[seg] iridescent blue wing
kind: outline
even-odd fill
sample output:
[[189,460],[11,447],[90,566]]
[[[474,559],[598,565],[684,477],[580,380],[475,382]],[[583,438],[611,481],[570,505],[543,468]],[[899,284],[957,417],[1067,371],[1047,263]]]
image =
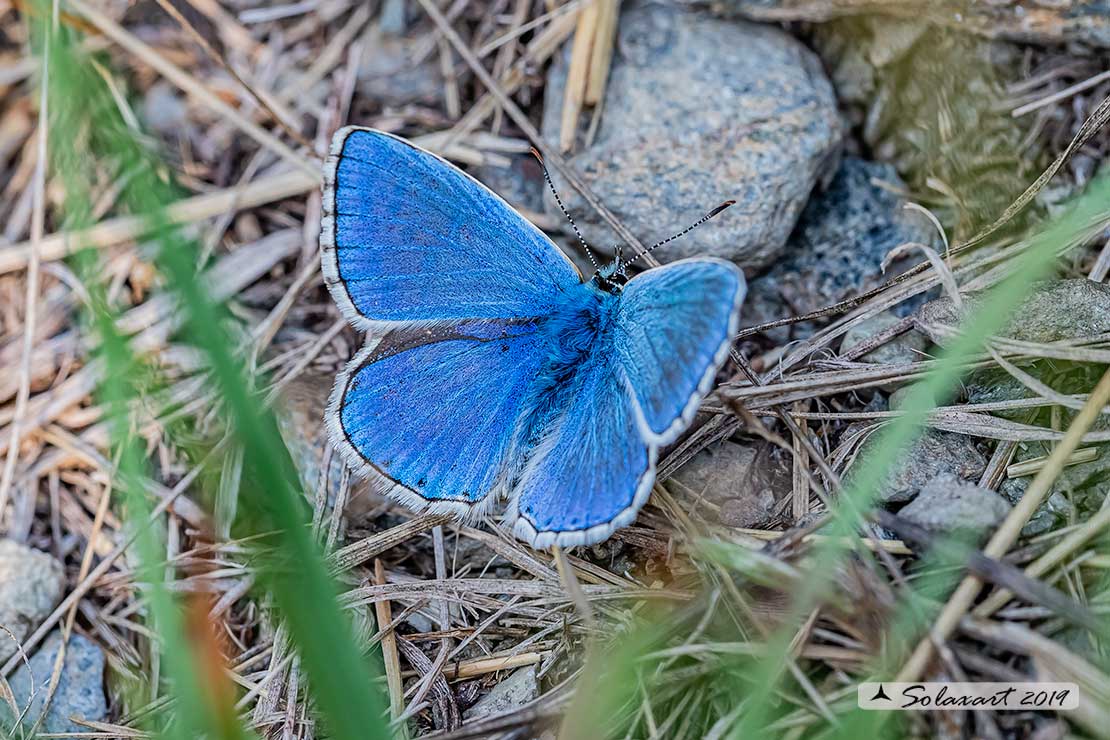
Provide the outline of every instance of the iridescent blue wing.
[[606,539],[615,529],[630,524],[646,501],[655,477],[656,447],[642,440],[635,407],[624,374],[608,352],[599,352],[580,368],[567,395],[566,411],[558,416],[529,455],[515,486],[509,512],[515,535],[537,548],[591,544]]
[[365,329],[384,322],[441,321],[482,318],[525,318],[547,315],[565,291],[580,284],[580,276],[571,262],[544,234],[483,185],[444,160],[401,139],[376,130],[348,127],[336,133],[326,165],[321,236],[323,272],[330,292],[350,322]]
[[557,415],[530,452],[523,472],[515,477],[513,508],[515,534],[537,547],[590,544],[607,538],[615,529],[631,523],[649,495],[655,476],[655,461],[659,447],[674,440],[689,423],[724,360],[739,321],[739,308],[745,289],[743,275],[732,263],[706,259],[683,260],[642,274],[630,281],[612,307],[614,330],[578,369],[563,414]]
[[730,262],[707,258],[681,260],[643,273],[630,281],[621,294],[616,313],[619,336],[615,347],[641,410],[645,439],[660,446],[671,443],[691,422],[700,402],[712,387],[715,374],[727,357],[732,337],[738,331],[740,306],[747,289],[742,272]]
[[390,332],[379,343],[367,345],[338,378],[327,415],[330,436],[351,466],[376,482],[381,491],[417,511],[428,509],[464,516],[498,497],[489,495],[501,483],[512,435],[525,393],[538,372],[544,356],[534,324],[528,322],[474,321],[434,331],[422,327]]

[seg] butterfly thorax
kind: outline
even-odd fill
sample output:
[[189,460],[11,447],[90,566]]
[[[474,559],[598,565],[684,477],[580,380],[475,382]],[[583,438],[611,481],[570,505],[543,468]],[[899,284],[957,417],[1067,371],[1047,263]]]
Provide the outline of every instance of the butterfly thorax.
[[577,379],[591,362],[596,362],[607,355],[603,348],[612,341],[614,308],[618,297],[590,281],[567,293],[565,304],[543,319],[540,330],[547,338],[545,344],[550,348],[541,369],[532,386],[521,417],[521,425],[517,439],[520,446],[529,450],[540,442],[559,412],[567,407],[567,399],[577,391]]

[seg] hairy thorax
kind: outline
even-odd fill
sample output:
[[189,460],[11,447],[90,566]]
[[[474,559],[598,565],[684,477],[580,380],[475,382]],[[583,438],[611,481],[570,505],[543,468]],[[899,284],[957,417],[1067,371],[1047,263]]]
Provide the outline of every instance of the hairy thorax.
[[532,388],[522,414],[517,436],[517,449],[531,450],[541,443],[551,425],[568,406],[575,394],[580,391],[580,378],[587,376],[585,371],[607,354],[603,348],[612,342],[615,325],[613,318],[618,296],[599,290],[593,283],[583,283],[579,288],[567,294],[567,306],[542,320],[539,330],[549,338],[546,344],[550,349]]

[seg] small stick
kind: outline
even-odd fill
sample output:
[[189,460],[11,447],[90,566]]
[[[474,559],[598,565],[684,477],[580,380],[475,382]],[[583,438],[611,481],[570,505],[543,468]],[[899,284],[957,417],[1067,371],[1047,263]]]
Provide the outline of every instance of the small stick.
[[[1032,475],[1040,471],[1049,460],[1049,456],[1042,456],[1009,465],[1006,469],[1006,476],[1010,479]],[[1093,461],[1099,457],[1101,451],[1097,448],[1084,448],[1078,450],[1064,461],[1064,466],[1069,466]]]
[[[320,173],[306,174],[299,170],[272,175],[240,187],[235,187],[182,199],[164,209],[164,217],[170,223],[177,224],[190,223],[221,215],[233,208],[244,210],[275,201],[304,194],[320,186]],[[149,219],[137,216],[125,216],[106,220],[82,230],[55,233],[40,239],[13,245],[0,250],[0,275],[28,267],[34,255],[41,261],[52,261],[62,259],[84,248],[105,248],[138,238],[149,228]]]
[[560,149],[564,154],[573,148],[579,115],[582,109],[588,83],[590,59],[599,17],[598,2],[589,4],[579,15],[577,27],[574,37],[564,93],[560,135]]
[[[793,463],[792,467],[793,481],[792,514],[795,521],[799,520],[808,514],[810,497],[809,476],[809,463],[807,451],[798,435],[793,435]],[[799,430],[802,435],[808,435],[808,426],[806,420],[795,417],[797,421]],[[804,412],[808,406],[808,401],[795,401],[793,411],[797,413]]]
[[594,630],[597,626],[596,618],[586,597],[562,548],[554,544],[551,549],[560,578],[569,596],[588,627]]
[[[400,669],[396,635],[392,629],[388,629],[381,639],[384,666],[390,698],[390,710],[392,719],[397,719],[404,710],[403,687]],[[379,627],[385,629],[392,621],[391,601],[386,600],[375,602],[375,611]],[[375,584],[382,585],[386,584],[384,568],[379,558],[374,560]]]
[[545,654],[537,652],[527,652],[511,656],[491,658],[480,658],[463,661],[445,669],[444,674],[450,680],[454,681],[472,678],[490,673],[507,670],[537,664],[542,660]]
[[585,94],[585,103],[589,105],[598,105],[603,97],[611,64],[619,13],[619,0],[595,0],[595,4],[598,8],[598,18],[589,70],[589,77]]

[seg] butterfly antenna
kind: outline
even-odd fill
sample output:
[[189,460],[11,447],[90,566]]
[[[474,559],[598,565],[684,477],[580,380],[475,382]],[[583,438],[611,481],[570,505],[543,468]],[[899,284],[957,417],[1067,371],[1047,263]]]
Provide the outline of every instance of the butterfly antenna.
[[560,209],[570,224],[578,240],[595,269],[600,269],[599,264],[595,258],[591,249],[583,237],[570,214],[564,205],[552,181],[541,154],[535,147],[531,147],[531,152],[541,166],[545,180],[555,199]]
[[736,203],[736,200],[727,200],[710,211],[690,226],[675,234],[654,244],[646,249],[635,255],[627,264],[622,267],[622,271],[642,257],[648,254],[657,248],[682,237],[708,221]]

